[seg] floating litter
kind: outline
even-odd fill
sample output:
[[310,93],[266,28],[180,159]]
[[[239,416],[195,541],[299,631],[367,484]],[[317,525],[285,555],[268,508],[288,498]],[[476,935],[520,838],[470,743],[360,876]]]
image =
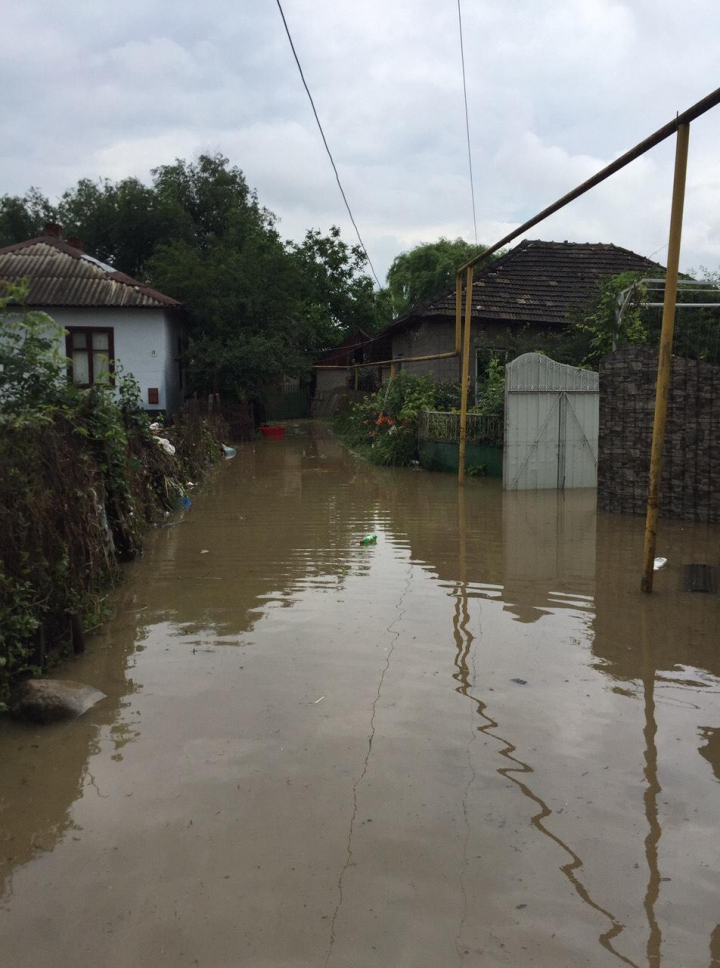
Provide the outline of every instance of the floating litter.
[[665,568],[667,564],[667,558],[661,557],[654,558],[653,570],[657,571],[661,570]]

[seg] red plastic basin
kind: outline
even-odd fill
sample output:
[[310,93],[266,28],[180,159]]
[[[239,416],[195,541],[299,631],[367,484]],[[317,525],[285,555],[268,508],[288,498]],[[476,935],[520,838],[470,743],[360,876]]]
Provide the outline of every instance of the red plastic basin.
[[285,435],[285,427],[276,427],[268,426],[260,428],[260,431],[262,435],[268,438],[277,440],[284,439]]

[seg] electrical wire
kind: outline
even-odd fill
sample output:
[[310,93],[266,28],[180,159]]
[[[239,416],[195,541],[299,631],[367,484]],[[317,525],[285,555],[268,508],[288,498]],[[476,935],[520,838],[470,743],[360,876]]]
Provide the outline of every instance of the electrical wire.
[[320,120],[298,56],[280,0],[276,0],[277,4],[300,76],[311,105],[314,116],[335,175],[336,180],[349,216],[356,233],[361,248],[364,253],[373,276],[379,288],[382,287],[360,233],[341,182],[338,170],[327,140]]
[[470,132],[466,78],[461,4],[461,0],[457,0],[459,32],[464,100],[467,142],[469,173],[471,194],[475,243],[478,244],[478,239],[474,185]]

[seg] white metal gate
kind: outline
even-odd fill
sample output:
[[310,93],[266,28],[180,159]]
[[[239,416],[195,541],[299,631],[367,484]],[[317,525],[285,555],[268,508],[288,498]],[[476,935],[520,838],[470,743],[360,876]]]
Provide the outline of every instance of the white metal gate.
[[540,354],[530,353],[519,357],[506,366],[504,463],[503,468],[503,488],[508,489],[539,489],[588,488],[597,486],[598,426],[599,418],[599,375],[595,372],[558,363]]

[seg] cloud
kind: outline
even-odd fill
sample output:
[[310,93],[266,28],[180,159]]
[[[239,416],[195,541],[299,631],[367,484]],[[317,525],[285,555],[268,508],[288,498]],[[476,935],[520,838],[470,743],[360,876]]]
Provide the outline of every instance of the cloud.
[[[307,228],[340,224],[349,239],[351,228],[274,3],[238,5],[228,0],[142,2],[133,0],[116,7],[78,0],[70,7],[40,0],[10,6],[0,36],[0,80],[2,91],[0,183],[3,191],[22,192],[32,183],[54,196],[80,177],[148,177],[151,167],[204,151],[221,151],[243,170],[288,237],[300,238]],[[716,73],[710,37],[720,28],[720,10],[712,0],[689,0],[680,8],[666,0],[542,0],[514,0],[512,5],[476,0],[463,3],[470,122],[480,240],[489,242],[519,224],[709,91]],[[284,0],[285,13],[357,221],[379,274],[403,249],[441,235],[472,237],[456,8],[429,0],[354,0]],[[665,145],[531,232],[532,237],[615,242],[647,255],[666,246],[673,145]],[[717,266],[720,258],[720,115],[714,112],[693,124],[683,264]],[[688,21],[703,28],[688,32]]]

